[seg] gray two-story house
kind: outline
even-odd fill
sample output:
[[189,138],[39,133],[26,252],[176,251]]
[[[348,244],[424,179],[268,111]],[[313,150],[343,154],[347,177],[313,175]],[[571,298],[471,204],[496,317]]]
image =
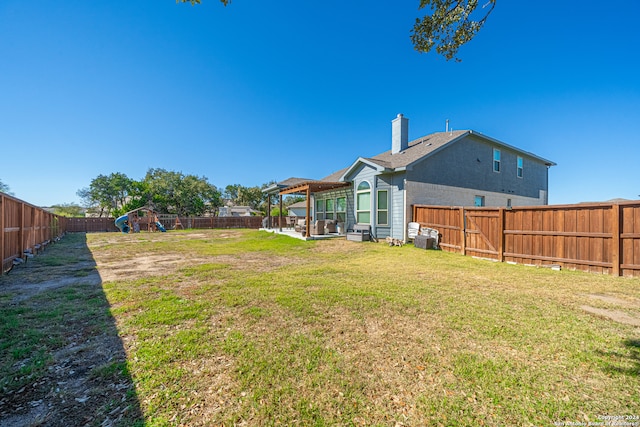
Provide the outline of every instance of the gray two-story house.
[[419,204],[457,206],[501,206],[546,205],[548,201],[548,168],[555,163],[472,130],[438,132],[410,141],[408,137],[408,119],[399,114],[392,122],[392,134],[391,149],[372,157],[360,157],[346,168],[318,181],[297,182],[296,186],[278,188],[283,195],[305,188],[310,199],[311,219],[334,219],[345,224],[346,230],[356,223],[370,224],[372,234],[378,238],[392,237],[406,241],[407,224],[411,221],[412,205]]

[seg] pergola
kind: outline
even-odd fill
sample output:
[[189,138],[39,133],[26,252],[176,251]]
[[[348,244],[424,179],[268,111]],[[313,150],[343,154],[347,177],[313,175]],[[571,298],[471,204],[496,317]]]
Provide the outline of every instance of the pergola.
[[[281,189],[278,193],[279,199],[279,223],[280,231],[282,231],[283,203],[283,196],[290,194],[304,194],[306,197],[306,229],[305,234],[308,238],[310,234],[311,218],[310,213],[311,209],[310,202],[312,193],[327,191],[350,186],[351,182],[338,182],[316,181],[303,181]],[[271,207],[270,198],[269,199],[268,213],[271,211]]]

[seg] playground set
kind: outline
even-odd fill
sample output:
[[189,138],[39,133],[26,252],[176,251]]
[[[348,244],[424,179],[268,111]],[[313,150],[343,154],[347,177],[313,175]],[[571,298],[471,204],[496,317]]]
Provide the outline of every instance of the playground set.
[[159,220],[158,215],[155,211],[147,207],[142,207],[128,212],[119,217],[115,221],[115,226],[123,233],[136,233],[141,231],[141,229],[145,229],[150,232],[160,231],[162,232],[166,232],[165,228]]

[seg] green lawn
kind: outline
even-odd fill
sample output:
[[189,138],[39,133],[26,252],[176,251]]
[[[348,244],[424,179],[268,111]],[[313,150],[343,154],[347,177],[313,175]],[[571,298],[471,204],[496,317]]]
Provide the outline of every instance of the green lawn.
[[[102,288],[127,354],[126,369],[132,378],[145,421],[148,426],[211,425],[428,425],[459,426],[551,425],[555,423],[600,422],[607,416],[640,416],[640,328],[622,321],[640,318],[640,280],[495,263],[442,252],[340,240],[305,242],[262,232],[243,230],[194,231],[131,235],[113,234],[87,234],[87,242],[103,279]],[[584,307],[598,309],[601,316],[590,314]],[[118,276],[118,268],[131,270]],[[151,268],[141,261],[152,259]]]

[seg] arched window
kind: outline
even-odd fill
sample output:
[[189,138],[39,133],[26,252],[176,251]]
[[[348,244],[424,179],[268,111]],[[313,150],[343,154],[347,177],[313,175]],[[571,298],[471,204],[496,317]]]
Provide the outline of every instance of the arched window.
[[371,188],[369,182],[363,181],[358,185],[356,193],[356,219],[357,223],[370,224],[371,194]]

